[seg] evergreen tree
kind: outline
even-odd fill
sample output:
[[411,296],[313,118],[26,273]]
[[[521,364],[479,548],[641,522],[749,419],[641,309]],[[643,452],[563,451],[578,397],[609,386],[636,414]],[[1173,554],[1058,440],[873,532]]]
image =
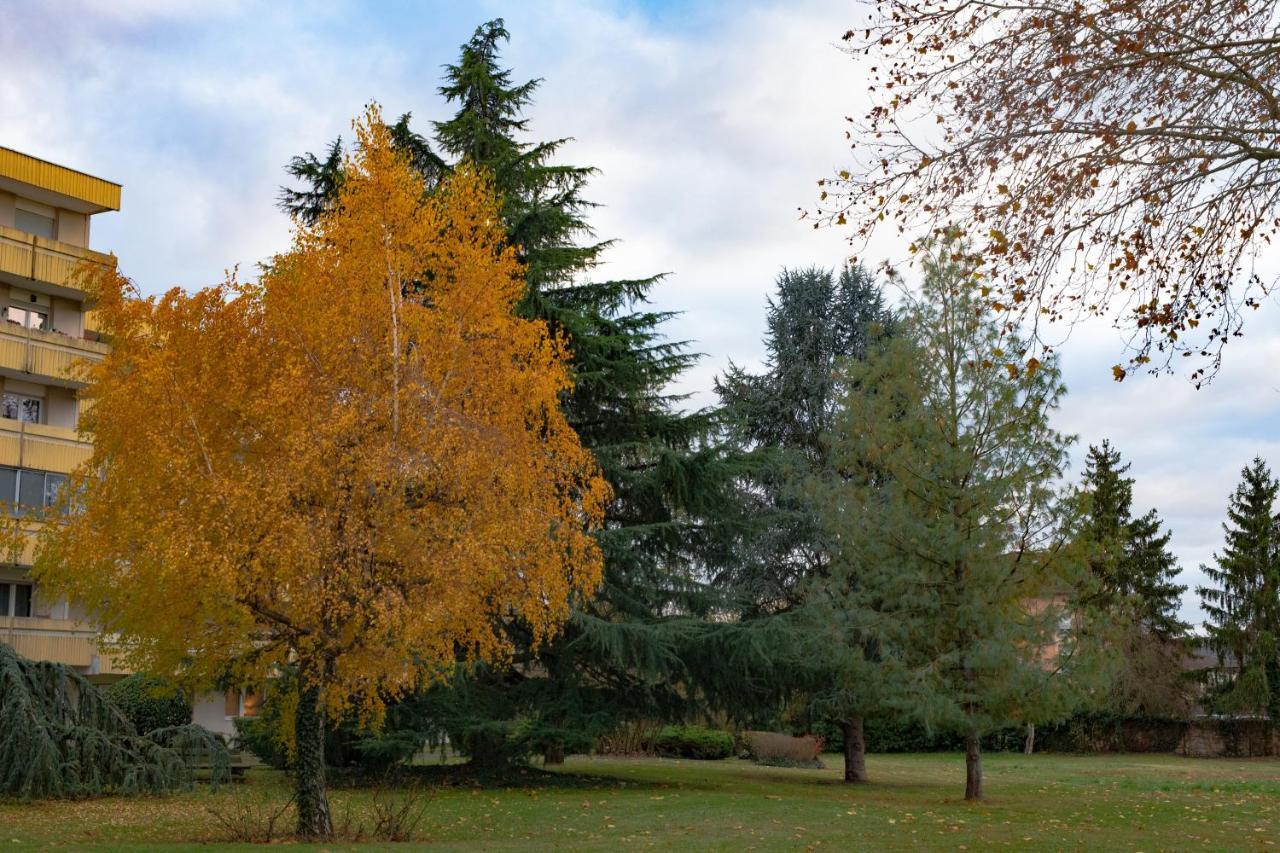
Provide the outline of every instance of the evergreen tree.
[[746,513],[737,557],[716,582],[735,591],[746,607],[745,615],[789,609],[799,601],[803,579],[822,572],[828,558],[815,513],[804,493],[805,482],[825,469],[827,455],[824,440],[833,425],[836,408],[838,367],[845,358],[863,358],[872,337],[887,332],[893,320],[880,290],[863,267],[842,268],[838,278],[831,271],[814,267],[801,270],[783,270],[776,279],[776,293],[767,303],[764,371],[756,375],[733,363],[716,384],[722,422],[728,442],[741,449],[746,462],[739,500]]
[[79,798],[109,794],[155,794],[193,788],[195,781],[193,765],[206,759],[214,786],[230,779],[230,754],[217,736],[193,724],[167,725],[141,733],[106,694],[68,666],[46,661],[31,661],[16,653],[10,646],[0,642],[0,794],[21,798]]
[[1225,550],[1215,556],[1215,566],[1201,566],[1211,583],[1198,589],[1207,618],[1205,625],[1210,646],[1220,658],[1223,678],[1215,694],[1219,710],[1230,713],[1267,715],[1273,720],[1280,719],[1280,539],[1274,505],[1280,487],[1262,458],[1256,458],[1243,470],[1241,482],[1229,500]]
[[1068,714],[1074,700],[1070,685],[1060,677],[1077,643],[1061,629],[1081,569],[1063,546],[1062,533],[1069,516],[1055,482],[1065,466],[1069,440],[1052,429],[1048,420],[1063,390],[1056,364],[1016,360],[1025,348],[979,305],[971,269],[950,260],[957,247],[945,244],[925,253],[923,294],[906,315],[904,328],[863,362],[849,362],[831,453],[839,478],[822,491],[823,523],[836,548],[829,578],[816,589],[842,617],[859,650],[873,637],[885,667],[884,700],[926,725],[959,732],[966,741],[966,799],[983,797],[979,742],[983,734],[1011,723],[1041,721]]
[[[456,63],[446,66],[442,96],[457,108],[452,118],[432,124],[435,146],[410,130],[407,114],[392,130],[397,144],[430,182],[460,161],[474,162],[493,175],[508,236],[524,266],[527,285],[519,313],[544,321],[570,345],[575,386],[561,403],[570,423],[595,456],[614,493],[599,540],[606,557],[604,586],[592,600],[580,603],[562,636],[535,648],[531,633],[517,621],[504,626],[516,651],[510,668],[477,668],[418,703],[479,761],[497,761],[534,749],[556,761],[566,749],[588,748],[594,735],[629,717],[680,715],[698,695],[685,664],[711,654],[686,647],[704,634],[697,622],[718,601],[700,567],[717,558],[718,538],[699,520],[716,513],[728,498],[722,486],[730,469],[706,440],[713,424],[708,413],[681,411],[681,399],[666,389],[697,358],[682,343],[667,340],[660,329],[671,314],[648,309],[646,297],[661,275],[635,280],[594,280],[590,274],[612,242],[595,240],[586,217],[593,206],[583,195],[594,169],[555,162],[566,138],[534,143],[522,140],[528,124],[524,114],[540,81],[513,83],[511,71],[501,68],[500,46],[509,36],[500,18],[479,27]],[[288,169],[305,187],[281,192],[282,207],[306,219],[332,201],[334,188],[341,185],[341,141],[321,156],[295,157]]]
[[1168,549],[1171,532],[1161,532],[1162,524],[1155,509],[1136,519],[1132,514],[1134,478],[1125,476],[1131,466],[1127,463],[1121,464],[1121,454],[1105,440],[1100,447],[1091,446],[1086,457],[1084,492],[1088,499],[1088,506],[1082,527],[1085,540],[1091,545],[1090,567],[1098,582],[1100,596],[1104,605],[1112,610],[1123,609],[1153,632],[1168,638],[1183,636],[1189,627],[1177,617],[1181,595],[1187,588],[1174,582],[1179,570],[1174,556]]
[[1131,466],[1122,462],[1120,452],[1105,441],[1099,446],[1091,446],[1086,458],[1082,497],[1085,501],[1078,542],[1085,550],[1093,578],[1093,604],[1105,621],[1103,627],[1113,648],[1120,652],[1114,658],[1115,673],[1106,707],[1118,714],[1179,715],[1187,710],[1186,682],[1183,667],[1190,627],[1177,617],[1180,598],[1186,587],[1175,583],[1179,568],[1169,546],[1171,532],[1165,531],[1155,508],[1135,519],[1132,512],[1134,478],[1125,476]]
[[[716,384],[727,441],[741,450],[746,464],[739,482],[737,556],[716,580],[736,596],[743,619],[773,618],[794,612],[798,619],[778,619],[778,626],[794,632],[798,649],[818,638],[825,645],[839,618],[817,603],[802,613],[795,608],[804,600],[807,582],[825,576],[831,553],[807,487],[812,479],[825,477],[828,468],[826,438],[835,421],[840,366],[844,360],[864,358],[872,339],[889,331],[893,321],[880,290],[863,267],[844,267],[838,277],[826,269],[783,270],[776,280],[776,294],[768,299],[764,371],[755,375],[734,364]],[[779,670],[778,690],[805,696],[814,714],[836,722],[844,733],[847,782],[865,781],[862,718],[873,706],[874,673],[859,646],[851,659],[835,658],[828,645],[805,653],[774,651],[795,661]],[[846,642],[837,648],[855,648]]]

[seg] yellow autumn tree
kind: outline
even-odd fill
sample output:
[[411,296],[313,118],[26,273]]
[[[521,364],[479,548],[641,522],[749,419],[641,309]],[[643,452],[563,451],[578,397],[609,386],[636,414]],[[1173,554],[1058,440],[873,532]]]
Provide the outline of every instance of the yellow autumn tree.
[[504,239],[497,201],[485,176],[464,166],[431,195],[392,144],[375,106],[356,125],[359,152],[347,163],[340,203],[311,227],[297,227],[290,252],[274,257],[257,283],[229,281],[201,291],[142,298],[125,279],[107,273],[96,282],[99,321],[114,350],[89,376],[94,455],[73,482],[79,506],[44,543],[37,567],[39,582],[82,603],[135,667],[182,674],[192,684],[268,679],[287,666],[298,673],[296,792],[300,835],[321,838],[332,833],[324,782],[323,720],[355,713],[376,717],[386,700],[437,677],[458,659],[499,659],[508,651],[494,625],[517,618],[545,637],[562,625],[572,598],[598,585],[602,560],[590,530],[599,525],[609,488],[556,405],[570,383],[566,348],[540,322],[517,318],[512,310],[523,289],[520,267]]

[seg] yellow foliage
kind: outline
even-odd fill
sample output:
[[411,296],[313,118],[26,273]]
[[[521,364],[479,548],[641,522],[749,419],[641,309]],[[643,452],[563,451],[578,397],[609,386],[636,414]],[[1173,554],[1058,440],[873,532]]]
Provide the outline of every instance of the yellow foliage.
[[43,546],[37,569],[41,582],[85,604],[107,633],[115,634],[134,665],[161,672],[183,671],[192,683],[263,678],[288,662],[319,688],[328,713],[378,714],[385,700],[435,676],[459,658],[500,660],[508,650],[494,626],[504,620],[524,619],[540,639],[560,628],[573,596],[589,593],[601,579],[601,555],[589,531],[599,525],[609,488],[556,405],[570,385],[566,347],[541,324],[512,313],[525,285],[513,249],[507,245],[489,178],[465,166],[432,194],[393,147],[376,107],[355,125],[359,144],[336,208],[311,227],[298,226],[291,250],[272,259],[258,283],[230,280],[202,291],[142,298],[114,271],[97,276],[98,322],[115,347],[89,378],[95,455],[74,480],[84,503]]

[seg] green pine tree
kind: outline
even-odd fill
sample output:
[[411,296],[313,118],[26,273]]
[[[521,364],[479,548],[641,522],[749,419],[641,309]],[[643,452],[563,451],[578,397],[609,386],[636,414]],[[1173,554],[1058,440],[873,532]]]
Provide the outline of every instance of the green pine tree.
[[888,332],[893,320],[879,289],[863,267],[844,267],[838,277],[829,269],[782,270],[767,304],[764,371],[756,374],[734,364],[715,382],[725,439],[742,452],[746,467],[739,483],[742,537],[736,558],[716,582],[733,590],[744,604],[746,616],[789,609],[798,603],[804,578],[821,573],[828,559],[818,520],[805,494],[805,482],[826,468],[825,436],[833,426],[836,408],[838,367],[845,358],[863,358],[872,339]]
[[966,742],[966,800],[983,797],[979,742],[984,733],[1018,722],[1040,722],[1066,715],[1075,704],[1074,685],[1061,677],[1077,647],[1067,619],[1071,593],[1084,569],[1064,546],[1062,533],[1070,516],[1056,484],[1066,464],[1070,440],[1050,427],[1049,418],[1064,390],[1055,361],[1025,361],[1025,347],[979,304],[972,268],[951,260],[962,248],[951,242],[925,251],[923,292],[904,317],[903,329],[865,360],[847,364],[841,406],[830,449],[837,477],[822,492],[823,522],[836,549],[829,580],[814,589],[843,620],[832,641],[851,637],[855,658],[873,637],[882,660],[884,701],[927,726],[958,732]]
[[1105,441],[1099,446],[1091,446],[1086,458],[1082,496],[1084,503],[1078,543],[1085,549],[1092,575],[1094,603],[1114,651],[1114,676],[1105,709],[1121,715],[1180,716],[1188,710],[1187,683],[1182,669],[1189,639],[1189,626],[1177,617],[1181,596],[1187,587],[1175,583],[1179,568],[1169,547],[1171,533],[1163,528],[1156,509],[1136,518],[1132,514],[1134,478],[1125,476],[1131,466],[1122,462],[1120,452]]
[[[567,340],[573,354],[574,388],[561,404],[574,428],[596,457],[615,494],[600,539],[606,558],[604,586],[592,600],[581,602],[562,636],[536,649],[522,624],[505,625],[516,651],[512,667],[474,669],[413,702],[418,718],[404,723],[425,733],[439,724],[479,762],[500,762],[535,750],[556,761],[568,750],[589,748],[595,735],[631,717],[683,715],[701,695],[690,667],[713,658],[701,619],[720,598],[706,582],[704,566],[718,560],[719,538],[703,520],[720,512],[729,497],[724,486],[733,470],[708,441],[713,425],[709,412],[683,412],[683,400],[667,389],[698,358],[682,343],[667,340],[661,329],[672,314],[648,309],[646,297],[662,276],[633,280],[596,280],[591,274],[612,242],[595,240],[586,217],[594,205],[583,196],[594,169],[555,161],[566,139],[526,142],[527,109],[540,81],[513,83],[511,71],[501,67],[500,46],[509,36],[500,18],[479,27],[456,63],[446,66],[441,93],[457,110],[451,119],[433,123],[434,146],[409,129],[409,115],[393,126],[394,138],[432,185],[434,178],[462,159],[476,163],[493,175],[510,239],[525,266],[527,287],[520,310],[524,316],[542,319]],[[341,180],[341,140],[320,156],[295,157],[289,168],[304,188],[282,191],[281,206],[304,219],[328,204]]]
[[755,374],[733,364],[716,385],[726,439],[740,451],[745,462],[739,485],[737,555],[715,581],[736,596],[742,619],[775,619],[777,628],[793,632],[793,643],[774,650],[778,692],[804,697],[814,715],[838,724],[844,733],[846,782],[861,782],[866,778],[862,719],[872,708],[874,673],[858,647],[854,659],[836,661],[826,648],[810,648],[840,617],[814,603],[802,612],[798,610],[810,580],[826,576],[831,548],[822,529],[809,490],[810,480],[824,476],[829,468],[826,437],[834,425],[839,393],[839,369],[844,360],[864,358],[872,341],[890,332],[893,320],[880,291],[863,267],[844,267],[838,277],[827,269],[782,270],[767,308],[765,370]]
[[1242,480],[1230,499],[1227,523],[1223,524],[1227,545],[1215,558],[1215,566],[1201,566],[1211,583],[1198,589],[1206,616],[1206,629],[1209,643],[1223,665],[1214,695],[1218,709],[1231,714],[1266,715],[1273,720],[1280,719],[1280,535],[1277,531],[1276,498],[1280,487],[1262,458],[1256,458],[1242,473]]

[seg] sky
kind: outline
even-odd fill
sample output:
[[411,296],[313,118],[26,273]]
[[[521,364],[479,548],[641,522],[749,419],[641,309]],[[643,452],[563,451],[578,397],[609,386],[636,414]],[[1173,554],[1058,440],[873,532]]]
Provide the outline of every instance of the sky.
[[[391,116],[412,112],[419,127],[450,114],[437,92],[441,70],[482,21],[503,16],[513,36],[503,55],[517,79],[542,78],[529,118],[531,139],[570,137],[563,161],[599,167],[588,196],[601,205],[592,218],[599,236],[618,240],[600,274],[616,277],[669,273],[653,295],[656,307],[681,312],[667,330],[673,339],[687,340],[704,358],[679,384],[695,404],[711,403],[713,378],[731,361],[750,367],[761,363],[764,302],[782,266],[839,265],[853,251],[839,229],[814,229],[797,215],[816,201],[816,182],[848,162],[844,119],[864,105],[864,70],[838,47],[840,35],[866,13],[856,2],[739,0],[446,2],[208,3],[138,0],[41,2],[14,0],[0,30],[0,144],[124,184],[122,211],[94,218],[92,246],[118,254],[121,267],[147,293],[215,284],[232,267],[251,277],[258,262],[288,247],[291,223],[274,206],[289,158],[350,134],[350,121],[373,99]],[[1100,322],[1074,328],[1059,351],[1069,392],[1055,418],[1059,430],[1078,435],[1073,476],[1078,474],[1084,449],[1108,437],[1132,463],[1137,512],[1156,506],[1170,527],[1186,585],[1183,618],[1200,621],[1194,587],[1204,579],[1198,568],[1220,547],[1227,497],[1254,454],[1280,462],[1280,378],[1280,313],[1270,300],[1254,316],[1214,383],[1197,391],[1182,375],[1111,380],[1110,365],[1125,361],[1121,335]],[[900,261],[902,246],[886,239],[873,244],[868,258]]]

